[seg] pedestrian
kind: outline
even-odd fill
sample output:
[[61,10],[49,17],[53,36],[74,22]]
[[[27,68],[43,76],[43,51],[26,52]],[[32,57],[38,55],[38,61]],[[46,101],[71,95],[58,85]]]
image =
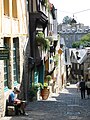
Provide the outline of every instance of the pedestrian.
[[88,98],[90,97],[90,79],[88,79],[88,81],[86,83],[86,87]]
[[83,78],[80,82],[79,86],[81,94],[81,99],[84,99],[85,97],[85,82]]
[[25,112],[25,108],[26,104],[25,101],[23,101],[17,98],[17,96],[20,92],[20,90],[19,90],[15,87],[13,91],[10,93],[9,98],[9,104],[10,102],[13,106],[14,103],[15,107],[15,114],[17,115],[22,114],[23,115],[27,115]]
[[76,83],[77,91],[81,90],[80,89],[79,86],[80,82],[79,81]]

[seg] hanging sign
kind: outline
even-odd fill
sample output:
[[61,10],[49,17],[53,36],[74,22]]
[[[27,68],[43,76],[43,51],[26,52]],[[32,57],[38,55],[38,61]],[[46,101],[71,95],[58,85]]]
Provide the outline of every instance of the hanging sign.
[[62,54],[62,50],[60,49],[58,50],[58,54],[62,55],[60,54]]
[[0,49],[0,60],[10,59],[9,58],[9,50],[4,48],[5,49]]

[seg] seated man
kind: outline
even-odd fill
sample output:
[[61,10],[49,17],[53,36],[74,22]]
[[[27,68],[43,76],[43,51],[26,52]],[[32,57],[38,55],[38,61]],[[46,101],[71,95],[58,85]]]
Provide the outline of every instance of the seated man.
[[19,91],[15,86],[14,91],[13,90],[9,96],[9,103],[14,105],[15,107],[15,114],[17,115],[21,114],[24,115],[28,115],[25,113],[25,109],[26,103],[24,101],[17,99],[17,95],[20,93],[20,89]]

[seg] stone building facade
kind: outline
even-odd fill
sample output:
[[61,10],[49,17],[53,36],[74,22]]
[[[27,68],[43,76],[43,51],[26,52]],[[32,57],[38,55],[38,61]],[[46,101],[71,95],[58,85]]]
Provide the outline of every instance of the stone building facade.
[[84,26],[83,24],[79,23],[78,23],[74,26],[67,24],[62,24],[58,25],[58,32],[60,35],[60,40],[62,40],[63,39],[65,43],[66,47],[71,48],[72,48],[72,43],[76,41],[78,41],[85,35],[89,33],[90,33],[90,27],[88,26]]
[[70,71],[72,78],[73,81],[72,82],[80,81],[81,79],[82,78],[87,81],[89,78],[90,80],[90,48],[88,47],[87,47],[83,49],[70,49],[70,55],[71,65],[70,70],[72,71]]
[[[6,99],[7,99],[9,94],[13,89],[15,86],[21,89],[22,89],[22,93],[23,91],[23,83],[25,83],[24,69],[27,62],[27,57],[28,59],[29,52],[27,44],[29,45],[28,36],[28,32],[27,28],[28,28],[27,20],[27,16],[26,9],[27,9],[26,2],[25,0],[0,0],[0,117],[5,115],[5,109]],[[27,56],[26,55],[26,50],[28,51]],[[27,74],[28,71],[29,70],[25,70]],[[20,96],[23,97],[24,97],[24,95]]]

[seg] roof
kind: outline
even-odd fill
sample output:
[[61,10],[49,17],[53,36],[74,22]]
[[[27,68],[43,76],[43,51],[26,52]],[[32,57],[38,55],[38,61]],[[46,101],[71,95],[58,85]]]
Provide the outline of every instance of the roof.
[[[78,63],[81,64],[84,62],[87,57],[87,54],[88,50],[86,49],[77,49],[73,48],[75,49],[70,49],[70,54],[72,62]],[[75,53],[78,52],[78,55]],[[72,58],[74,55],[74,59]]]

